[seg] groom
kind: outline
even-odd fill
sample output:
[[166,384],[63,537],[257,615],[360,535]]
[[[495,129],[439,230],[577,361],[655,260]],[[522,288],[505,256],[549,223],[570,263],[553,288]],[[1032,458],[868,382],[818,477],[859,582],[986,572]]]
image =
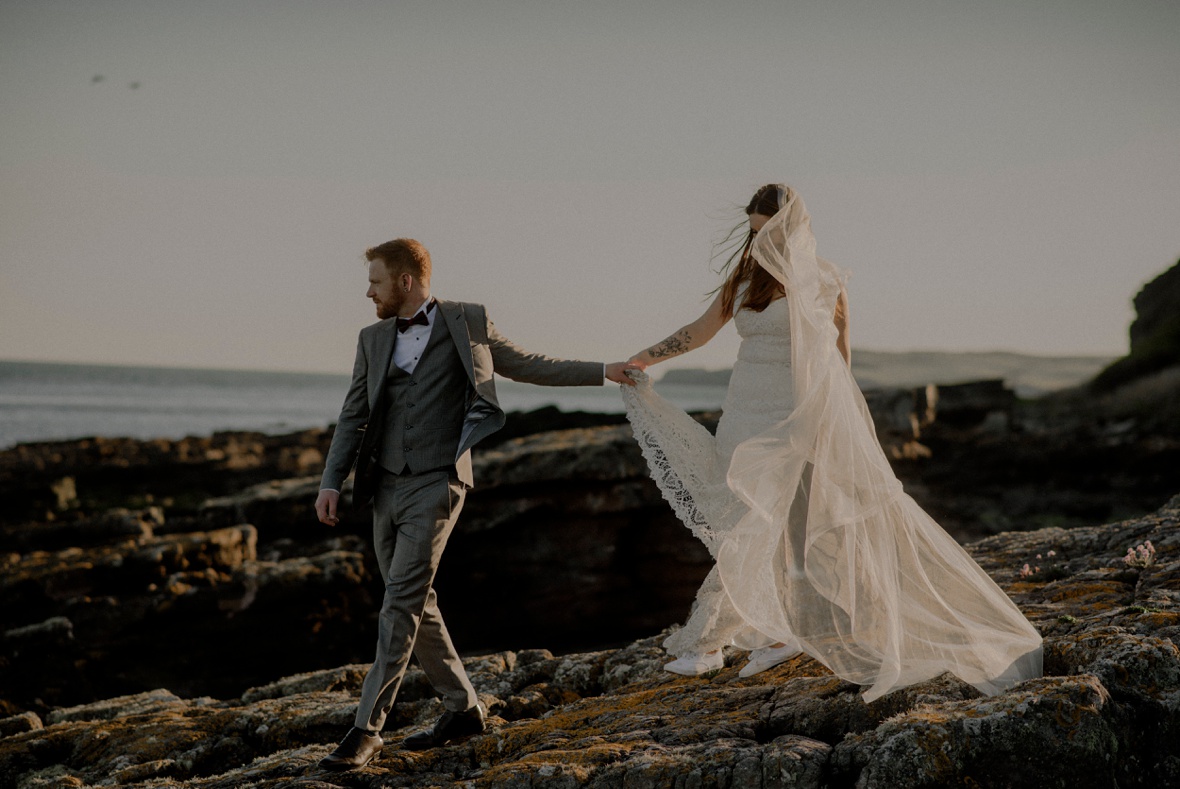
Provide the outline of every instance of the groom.
[[385,586],[375,660],[364,681],[354,726],[320,766],[332,770],[358,769],[380,752],[383,742],[379,734],[390,711],[413,651],[433,688],[442,696],[446,711],[431,729],[407,737],[404,746],[423,750],[484,730],[484,713],[444,625],[432,585],[441,556],[472,482],[471,447],[504,425],[505,416],[496,399],[493,371],[514,380],[554,386],[602,385],[604,378],[623,384],[632,383],[623,373],[633,365],[558,360],[521,350],[498,333],[482,305],[431,299],[431,260],[425,247],[413,239],[396,239],[367,250],[370,297],[380,321],[361,330],[351,383],[332,439],[315,508],[320,522],[336,525],[341,486],[355,464],[354,505],[373,501],[374,549]]

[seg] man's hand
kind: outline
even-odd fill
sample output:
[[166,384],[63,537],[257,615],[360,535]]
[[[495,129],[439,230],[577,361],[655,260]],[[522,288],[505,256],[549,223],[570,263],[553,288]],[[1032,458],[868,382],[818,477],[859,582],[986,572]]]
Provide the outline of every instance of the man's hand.
[[315,503],[315,510],[319,520],[328,525],[333,526],[338,523],[337,511],[340,495],[338,491],[327,489],[321,489]]
[[613,382],[634,387],[635,383],[624,373],[628,370],[643,370],[639,365],[629,361],[627,362],[620,362],[610,363],[605,366],[605,374],[607,379]]

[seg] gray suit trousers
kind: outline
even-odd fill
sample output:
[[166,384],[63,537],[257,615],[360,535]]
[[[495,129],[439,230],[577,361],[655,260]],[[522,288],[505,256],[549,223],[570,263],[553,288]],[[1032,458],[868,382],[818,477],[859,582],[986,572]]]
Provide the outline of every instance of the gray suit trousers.
[[416,474],[395,475],[383,472],[374,497],[374,545],[379,567],[386,585],[380,617],[376,658],[363,683],[355,727],[379,733],[392,709],[412,652],[418,659],[429,682],[442,697],[446,708],[456,712],[474,708],[478,699],[451,641],[437,605],[432,583],[446,543],[461,510],[467,490],[451,468]]

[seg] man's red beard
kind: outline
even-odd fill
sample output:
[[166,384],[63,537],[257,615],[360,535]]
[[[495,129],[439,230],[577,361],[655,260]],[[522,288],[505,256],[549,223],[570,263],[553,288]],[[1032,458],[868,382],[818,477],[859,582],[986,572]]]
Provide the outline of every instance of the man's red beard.
[[377,317],[382,320],[390,318],[397,317],[399,311],[404,304],[405,299],[395,296],[394,300],[389,302],[375,302],[376,307]]

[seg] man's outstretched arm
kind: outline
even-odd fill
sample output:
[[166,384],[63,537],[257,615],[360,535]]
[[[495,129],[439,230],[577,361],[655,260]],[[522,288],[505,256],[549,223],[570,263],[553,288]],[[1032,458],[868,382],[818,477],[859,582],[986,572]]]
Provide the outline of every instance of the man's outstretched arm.
[[499,333],[490,319],[486,319],[486,331],[496,373],[513,380],[551,386],[583,386],[602,385],[604,379],[626,385],[635,385],[623,372],[628,369],[639,369],[638,365],[628,362],[601,363],[557,359],[523,350]]

